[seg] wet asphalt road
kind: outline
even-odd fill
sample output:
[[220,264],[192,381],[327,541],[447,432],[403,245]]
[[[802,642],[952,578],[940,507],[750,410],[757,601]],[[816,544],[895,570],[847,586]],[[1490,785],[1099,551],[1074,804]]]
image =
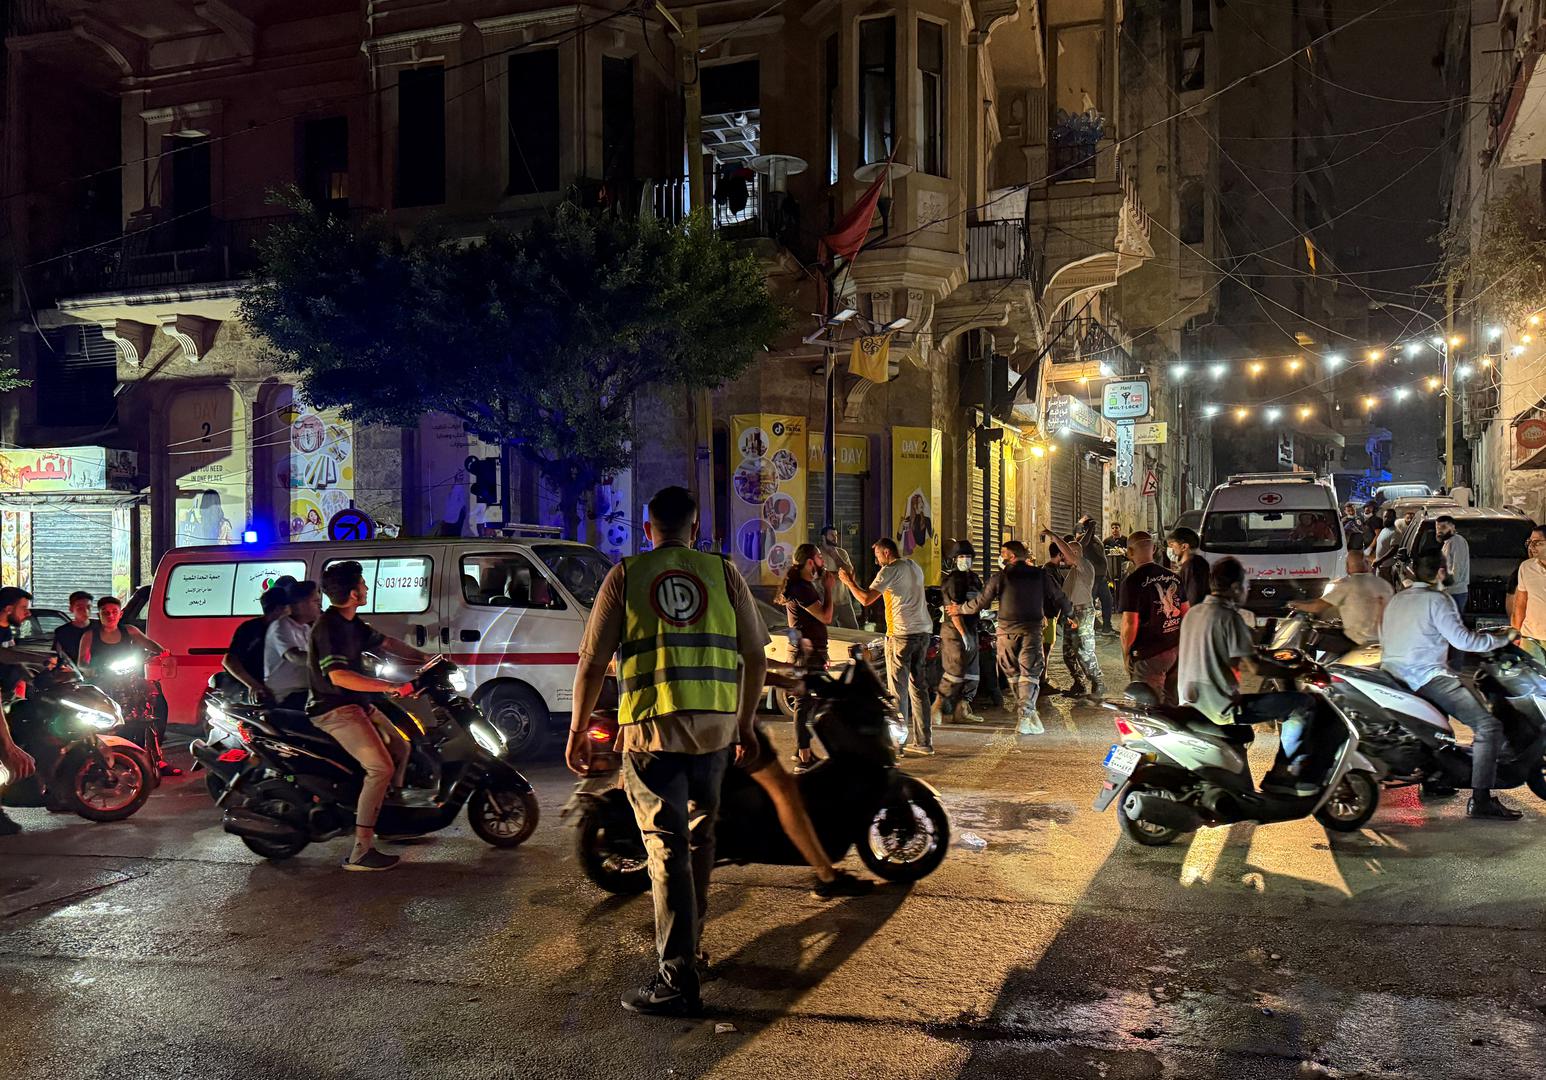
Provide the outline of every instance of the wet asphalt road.
[[940,756],[907,765],[943,790],[956,829],[983,837],[984,850],[956,846],[938,873],[920,883],[828,905],[807,896],[808,874],[778,867],[718,870],[705,942],[719,977],[704,989],[713,1015],[700,1023],[641,1018],[620,1011],[618,992],[643,980],[653,964],[649,900],[608,898],[580,877],[557,813],[571,785],[555,763],[528,770],[541,793],[543,825],[521,850],[494,851],[462,826],[400,849],[406,864],[389,875],[343,874],[340,840],[282,864],[265,864],[224,832],[199,780],[168,782],[134,820],[102,826],[37,811],[16,811],[28,834],[0,842],[0,1077],[10,1080],[141,1077],[594,1077],[1137,1078],[1346,1076],[1519,1078],[1546,1076],[1546,806],[1522,790],[1513,797],[1528,815],[1519,825],[1466,822],[1461,800],[1423,806],[1411,791],[1390,792],[1368,831],[1338,837],[1309,822],[1211,831],[1169,848],[1139,850],[1120,841],[1113,817],[1088,810],[1112,730],[1106,711],[1048,706],[1046,736],[1017,739],[1006,721],[940,734]]

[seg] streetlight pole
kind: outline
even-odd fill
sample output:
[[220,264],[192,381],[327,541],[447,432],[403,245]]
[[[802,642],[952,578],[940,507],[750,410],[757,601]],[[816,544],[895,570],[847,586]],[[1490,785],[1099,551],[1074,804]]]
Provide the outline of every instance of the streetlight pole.
[[1453,438],[1454,424],[1453,410],[1454,394],[1454,361],[1452,350],[1457,339],[1453,334],[1454,322],[1454,279],[1451,275],[1446,281],[1444,350],[1445,370],[1445,491],[1452,491],[1454,484],[1454,442]]

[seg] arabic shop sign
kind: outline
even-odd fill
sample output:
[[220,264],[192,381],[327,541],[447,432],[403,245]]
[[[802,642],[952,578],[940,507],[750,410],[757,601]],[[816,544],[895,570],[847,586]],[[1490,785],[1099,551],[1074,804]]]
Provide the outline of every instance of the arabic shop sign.
[[1089,405],[1075,397],[1061,394],[1050,399],[1046,407],[1046,427],[1050,432],[1057,433],[1066,428],[1070,430],[1097,438],[1102,437],[1099,417]]
[[121,490],[130,487],[136,471],[136,457],[133,452],[100,447],[79,446],[43,449],[0,449],[0,491],[30,493],[71,492]]

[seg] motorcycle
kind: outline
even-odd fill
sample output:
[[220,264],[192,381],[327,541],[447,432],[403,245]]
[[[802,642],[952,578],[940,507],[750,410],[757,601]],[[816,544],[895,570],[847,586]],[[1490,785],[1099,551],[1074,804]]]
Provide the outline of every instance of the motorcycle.
[[[1358,728],[1313,679],[1304,683],[1317,700],[1317,718],[1308,737],[1324,741],[1304,779],[1317,784],[1314,793],[1302,794],[1258,790],[1252,778],[1246,751],[1255,737],[1252,726],[1217,724],[1190,706],[1159,706],[1143,683],[1129,686],[1127,702],[1105,702],[1104,707],[1117,712],[1115,723],[1121,741],[1110,748],[1103,762],[1107,776],[1092,808],[1099,813],[1116,802],[1119,827],[1127,839],[1143,846],[1162,846],[1200,828],[1246,822],[1265,824],[1313,816],[1326,828],[1347,833],[1358,830],[1371,818],[1379,805],[1378,765],[1362,753]],[[1291,661],[1281,650],[1273,658],[1281,664]]]
[[[191,745],[195,759],[209,772],[210,791],[224,811],[223,827],[262,857],[278,861],[296,855],[309,844],[334,838],[354,828],[354,811],[364,776],[363,768],[329,736],[312,726],[304,713],[267,706],[227,702],[209,719],[223,730],[234,728],[242,745],[225,749],[201,739]],[[531,836],[539,820],[539,806],[529,781],[506,760],[505,738],[464,695],[465,675],[445,657],[436,655],[412,674],[414,693],[430,701],[433,725],[422,725],[400,709],[382,709],[423,752],[410,765],[408,784],[434,792],[432,798],[388,802],[381,810],[377,832],[394,837],[420,836],[451,826],[465,805],[472,832],[491,846],[513,849]]]
[[[795,778],[828,858],[837,863],[855,846],[862,862],[874,875],[890,881],[917,881],[937,869],[947,853],[950,833],[949,819],[935,788],[897,768],[892,708],[878,676],[856,651],[837,675],[807,675],[807,690],[818,698],[812,722],[828,756]],[[586,771],[561,815],[567,819],[572,813],[577,857],[585,875],[602,890],[621,895],[639,894],[649,888],[645,848],[634,815],[620,784],[621,756],[614,748],[619,731],[615,712],[594,712],[587,734],[591,751]],[[726,769],[716,830],[717,861],[734,864],[805,865],[805,860],[785,835],[773,804],[758,783],[741,769]]]
[[8,649],[8,660],[34,673],[23,696],[10,705],[8,716],[14,740],[37,761],[35,775],[6,787],[7,771],[0,765],[0,787],[6,807],[44,807],[74,813],[89,821],[108,822],[128,819],[144,805],[160,776],[154,762],[142,747],[112,732],[124,723],[118,704],[98,687],[84,681],[79,670],[63,656],[50,668],[47,655]]
[[[1471,747],[1458,744],[1448,716],[1378,667],[1336,663],[1324,668],[1328,681],[1324,694],[1357,726],[1370,753],[1383,767],[1383,781],[1389,786],[1403,786],[1426,781],[1445,789],[1471,786]],[[1475,684],[1504,729],[1506,749],[1500,756],[1494,788],[1505,789],[1524,785],[1539,798],[1546,799],[1546,666],[1512,642],[1478,658],[1474,668]]]

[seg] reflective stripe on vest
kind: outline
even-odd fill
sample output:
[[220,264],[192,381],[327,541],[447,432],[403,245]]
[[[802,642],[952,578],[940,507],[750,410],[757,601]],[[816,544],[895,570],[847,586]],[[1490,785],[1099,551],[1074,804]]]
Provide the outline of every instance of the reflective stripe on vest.
[[734,713],[738,707],[740,678],[735,609],[729,595],[724,562],[719,556],[680,546],[668,546],[623,561],[625,601],[624,626],[617,654],[620,723],[625,724],[679,712]]

